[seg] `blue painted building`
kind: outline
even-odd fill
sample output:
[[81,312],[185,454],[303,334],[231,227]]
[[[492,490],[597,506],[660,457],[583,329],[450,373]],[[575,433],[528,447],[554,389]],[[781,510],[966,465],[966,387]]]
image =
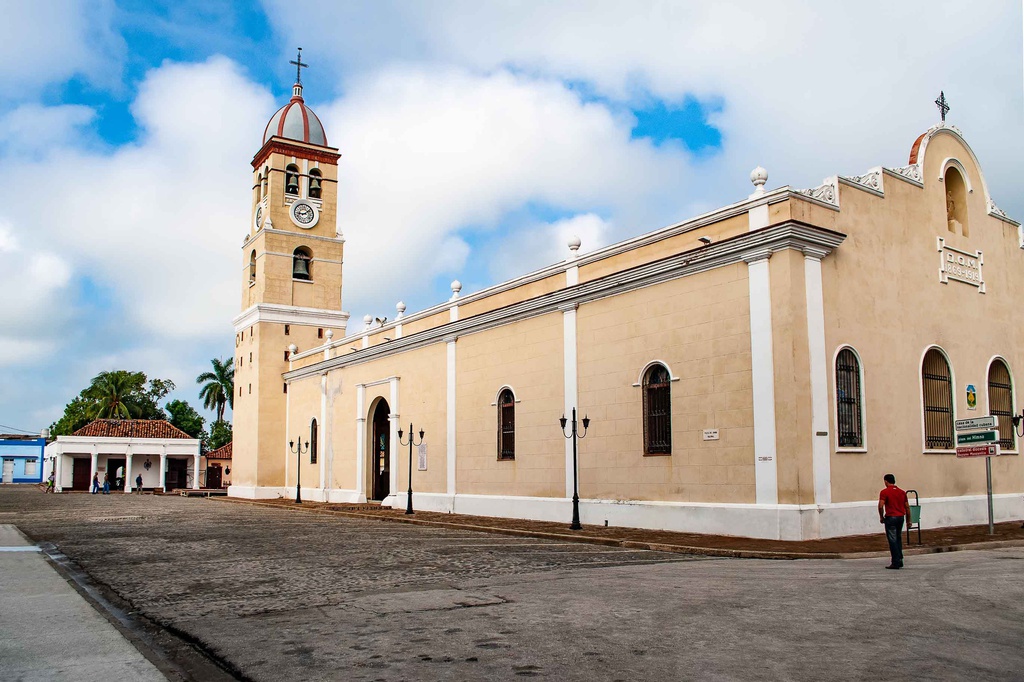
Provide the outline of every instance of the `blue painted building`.
[[46,439],[41,437],[34,438],[29,436],[0,434],[0,461],[2,465],[0,480],[3,484],[12,483],[20,483],[37,484],[43,482],[43,474],[44,450],[46,443]]

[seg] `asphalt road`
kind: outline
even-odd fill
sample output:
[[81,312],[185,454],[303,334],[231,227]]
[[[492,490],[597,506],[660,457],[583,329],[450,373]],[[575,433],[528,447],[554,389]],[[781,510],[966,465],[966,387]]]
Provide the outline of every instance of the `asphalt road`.
[[154,621],[196,640],[244,677],[255,680],[513,680],[530,677],[558,680],[883,680],[895,678],[1021,680],[1024,673],[1024,548],[909,557],[904,571],[885,571],[880,559],[779,561],[714,559],[502,536],[312,514],[199,499],[146,496],[47,495],[0,487],[0,523],[12,523],[38,542],[52,542],[97,581]]

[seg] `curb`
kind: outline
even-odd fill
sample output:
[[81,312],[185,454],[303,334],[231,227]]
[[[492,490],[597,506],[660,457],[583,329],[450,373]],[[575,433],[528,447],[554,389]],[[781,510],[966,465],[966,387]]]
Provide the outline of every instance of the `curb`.
[[[222,497],[206,498],[216,501],[311,513],[342,516],[370,520],[447,528],[550,540],[673,553],[678,553],[712,557],[775,560],[821,559],[850,559],[889,558],[889,551],[841,552],[785,552],[706,547],[635,541],[631,540],[496,527],[482,525],[390,516],[328,509],[297,506],[292,507],[256,500]],[[961,551],[1024,547],[1024,540],[1001,540],[945,546],[917,547],[905,547],[904,555],[921,555]]]

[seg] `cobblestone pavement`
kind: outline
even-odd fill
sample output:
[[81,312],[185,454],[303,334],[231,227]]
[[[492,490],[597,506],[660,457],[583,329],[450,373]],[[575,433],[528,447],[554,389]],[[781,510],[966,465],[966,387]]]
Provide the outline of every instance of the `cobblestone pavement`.
[[904,571],[884,571],[880,560],[779,562],[705,558],[406,525],[198,499],[150,496],[48,495],[8,486],[0,488],[0,523],[13,523],[37,542],[53,542],[90,575],[153,620],[196,639],[246,677],[257,680],[497,680],[539,677],[555,680],[731,679],[888,679],[911,675],[918,679],[1019,679],[1024,666],[1024,548],[913,557]]

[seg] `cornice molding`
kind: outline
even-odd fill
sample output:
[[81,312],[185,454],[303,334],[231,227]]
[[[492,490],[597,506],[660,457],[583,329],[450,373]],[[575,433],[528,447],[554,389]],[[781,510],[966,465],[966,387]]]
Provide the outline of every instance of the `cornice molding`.
[[272,136],[254,156],[251,165],[255,171],[271,154],[276,152],[291,156],[295,156],[320,162],[336,164],[341,155],[336,148],[312,146],[276,136]]
[[[284,373],[284,378],[289,381],[320,374],[324,371],[362,363],[441,342],[453,336],[464,336],[530,318],[577,307],[582,304],[744,261],[753,256],[764,258],[775,252],[792,249],[800,251],[814,249],[828,254],[845,240],[847,235],[797,221],[788,221],[780,225],[759,229],[646,264],[491,311],[365,348]],[[298,360],[324,350],[322,346],[294,356]],[[343,339],[330,344],[336,346],[351,343],[351,339]]]
[[279,229],[271,227],[266,227],[249,236],[243,244],[242,249],[248,248],[251,243],[259,237],[261,233],[275,235],[291,236],[303,240],[322,241],[331,243],[344,244],[345,240],[343,236],[329,237],[325,237],[311,234]]
[[[346,312],[265,303],[260,303],[252,306],[234,318],[233,323],[236,333],[248,327],[261,322],[317,327],[335,327],[346,329],[350,314]],[[324,346],[319,346],[318,350],[322,351]],[[297,353],[294,358],[300,357]]]

